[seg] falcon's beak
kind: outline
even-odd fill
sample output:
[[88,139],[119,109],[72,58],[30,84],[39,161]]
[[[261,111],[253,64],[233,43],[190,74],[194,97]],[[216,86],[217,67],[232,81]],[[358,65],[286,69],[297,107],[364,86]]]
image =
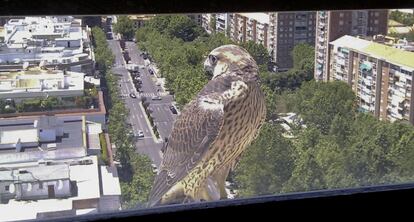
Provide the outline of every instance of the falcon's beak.
[[204,63],[204,69],[206,73],[210,80],[213,76],[213,68],[210,63],[208,58],[207,58]]

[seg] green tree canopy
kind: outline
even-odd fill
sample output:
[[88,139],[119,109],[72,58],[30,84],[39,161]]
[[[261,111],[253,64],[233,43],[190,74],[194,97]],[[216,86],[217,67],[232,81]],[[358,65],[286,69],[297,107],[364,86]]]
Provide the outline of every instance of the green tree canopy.
[[133,21],[127,16],[123,15],[118,17],[118,21],[117,22],[114,26],[114,31],[121,34],[127,39],[131,39],[134,35],[134,26]]
[[336,116],[345,117],[347,118],[354,115],[354,111],[356,98],[352,90],[346,83],[340,82],[325,83],[312,81],[310,82],[305,82],[296,94],[295,109],[296,113],[300,113],[306,123],[315,125],[319,129],[326,135],[330,129],[332,121]]
[[258,66],[262,66],[265,67],[264,71],[267,70],[267,67],[270,61],[270,56],[268,50],[261,44],[256,44],[255,42],[251,41],[247,41],[247,42],[242,44],[241,46],[245,48],[255,60]]
[[243,155],[235,172],[235,180],[242,196],[249,196],[278,193],[281,192],[285,182],[290,178],[294,165],[292,154],[292,147],[291,142],[281,136],[281,130],[277,125],[265,124],[260,132],[259,138],[249,146]]

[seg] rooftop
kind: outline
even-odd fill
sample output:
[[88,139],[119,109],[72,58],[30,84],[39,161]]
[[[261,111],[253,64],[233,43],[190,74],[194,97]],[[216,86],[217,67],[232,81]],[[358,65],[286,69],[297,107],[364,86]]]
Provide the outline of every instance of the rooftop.
[[16,183],[23,182],[48,181],[53,180],[69,179],[69,166],[65,164],[61,164],[59,165],[51,165],[49,166],[45,165],[41,165],[34,167],[20,168],[9,170],[2,171],[0,166],[0,181],[19,181]]
[[84,73],[72,72],[68,71],[66,72],[59,70],[45,70],[36,68],[25,71],[11,72],[0,72],[0,93],[5,95],[2,97],[9,95],[17,93],[23,93],[20,97],[31,97],[30,92],[44,92],[67,91],[83,91],[84,87]]
[[120,186],[118,175],[116,167],[106,166],[101,166],[101,173],[102,185],[103,195],[121,195],[121,191]]
[[[38,213],[46,212],[67,211],[72,210],[74,206],[73,203],[74,200],[82,200],[100,198],[100,186],[97,156],[91,156],[79,159],[72,159],[72,161],[87,160],[91,160],[93,164],[75,165],[69,165],[64,163],[70,160],[60,161],[59,166],[51,166],[51,168],[47,168],[50,173],[57,170],[57,173],[52,173],[62,178],[68,175],[71,181],[76,181],[77,191],[78,189],[77,196],[63,199],[48,199],[33,201],[17,201],[13,199],[8,202],[8,204],[0,204],[0,212],[8,212],[0,214],[0,221],[21,220],[36,219]],[[61,177],[59,174],[60,170],[64,170]],[[5,167],[5,165],[0,165],[0,167]],[[85,211],[84,213],[87,213],[91,211]],[[81,212],[77,212],[77,214],[82,214]]]
[[[39,159],[60,159],[86,156],[86,150],[83,144],[82,127],[82,121],[80,117],[75,120],[63,120],[58,118],[58,120],[62,122],[61,126],[53,125],[53,121],[46,122],[44,117],[35,117],[37,118],[3,119],[0,120],[0,132],[5,136],[9,135],[10,138],[2,138],[2,145],[4,140],[6,142],[16,142],[17,139],[26,140],[26,136],[30,136],[30,142],[38,135],[38,130],[43,129],[53,129],[57,130],[48,134],[49,139],[54,137],[54,140],[43,141],[37,139],[39,145],[33,146],[29,145],[22,148],[22,152],[16,152],[16,150],[13,146],[0,148],[0,164],[5,163],[14,163],[32,161],[36,161]],[[35,122],[38,121],[38,127],[35,127]],[[59,130],[62,130],[62,136],[59,135]]]
[[382,44],[369,41],[347,35],[346,35],[330,43],[334,45],[340,47],[349,48],[354,50],[371,56],[376,58],[380,58],[385,60],[391,63],[401,65],[407,67],[414,68],[414,53],[400,49],[399,49]]
[[251,19],[255,20],[260,23],[263,24],[269,24],[269,15],[266,13],[238,13],[238,14],[248,18]]
[[153,18],[153,17],[157,15],[153,14],[141,14],[139,15],[128,15],[128,18],[132,20],[149,20]]
[[34,142],[38,142],[38,130],[36,129],[23,129],[19,130],[1,131],[0,132],[0,144],[6,144],[15,143],[20,140],[20,142],[25,143]]

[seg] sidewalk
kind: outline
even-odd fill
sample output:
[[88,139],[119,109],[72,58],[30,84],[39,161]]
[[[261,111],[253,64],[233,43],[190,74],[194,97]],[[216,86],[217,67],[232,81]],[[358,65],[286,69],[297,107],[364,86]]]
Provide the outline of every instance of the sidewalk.
[[[162,78],[159,70],[154,62],[151,62],[147,65],[148,69],[152,69],[154,73],[155,74],[151,76],[151,78],[156,84],[158,83],[162,84],[159,86],[161,87],[163,92],[167,92],[167,90],[165,86],[165,78]],[[146,62],[149,60],[145,60]]]

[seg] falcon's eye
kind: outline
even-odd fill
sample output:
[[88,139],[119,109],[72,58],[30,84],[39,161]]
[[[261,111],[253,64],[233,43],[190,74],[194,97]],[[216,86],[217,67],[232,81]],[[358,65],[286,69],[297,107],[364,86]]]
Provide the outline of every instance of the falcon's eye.
[[210,64],[215,65],[217,61],[218,60],[216,56],[212,55],[207,56],[209,57],[209,60]]

